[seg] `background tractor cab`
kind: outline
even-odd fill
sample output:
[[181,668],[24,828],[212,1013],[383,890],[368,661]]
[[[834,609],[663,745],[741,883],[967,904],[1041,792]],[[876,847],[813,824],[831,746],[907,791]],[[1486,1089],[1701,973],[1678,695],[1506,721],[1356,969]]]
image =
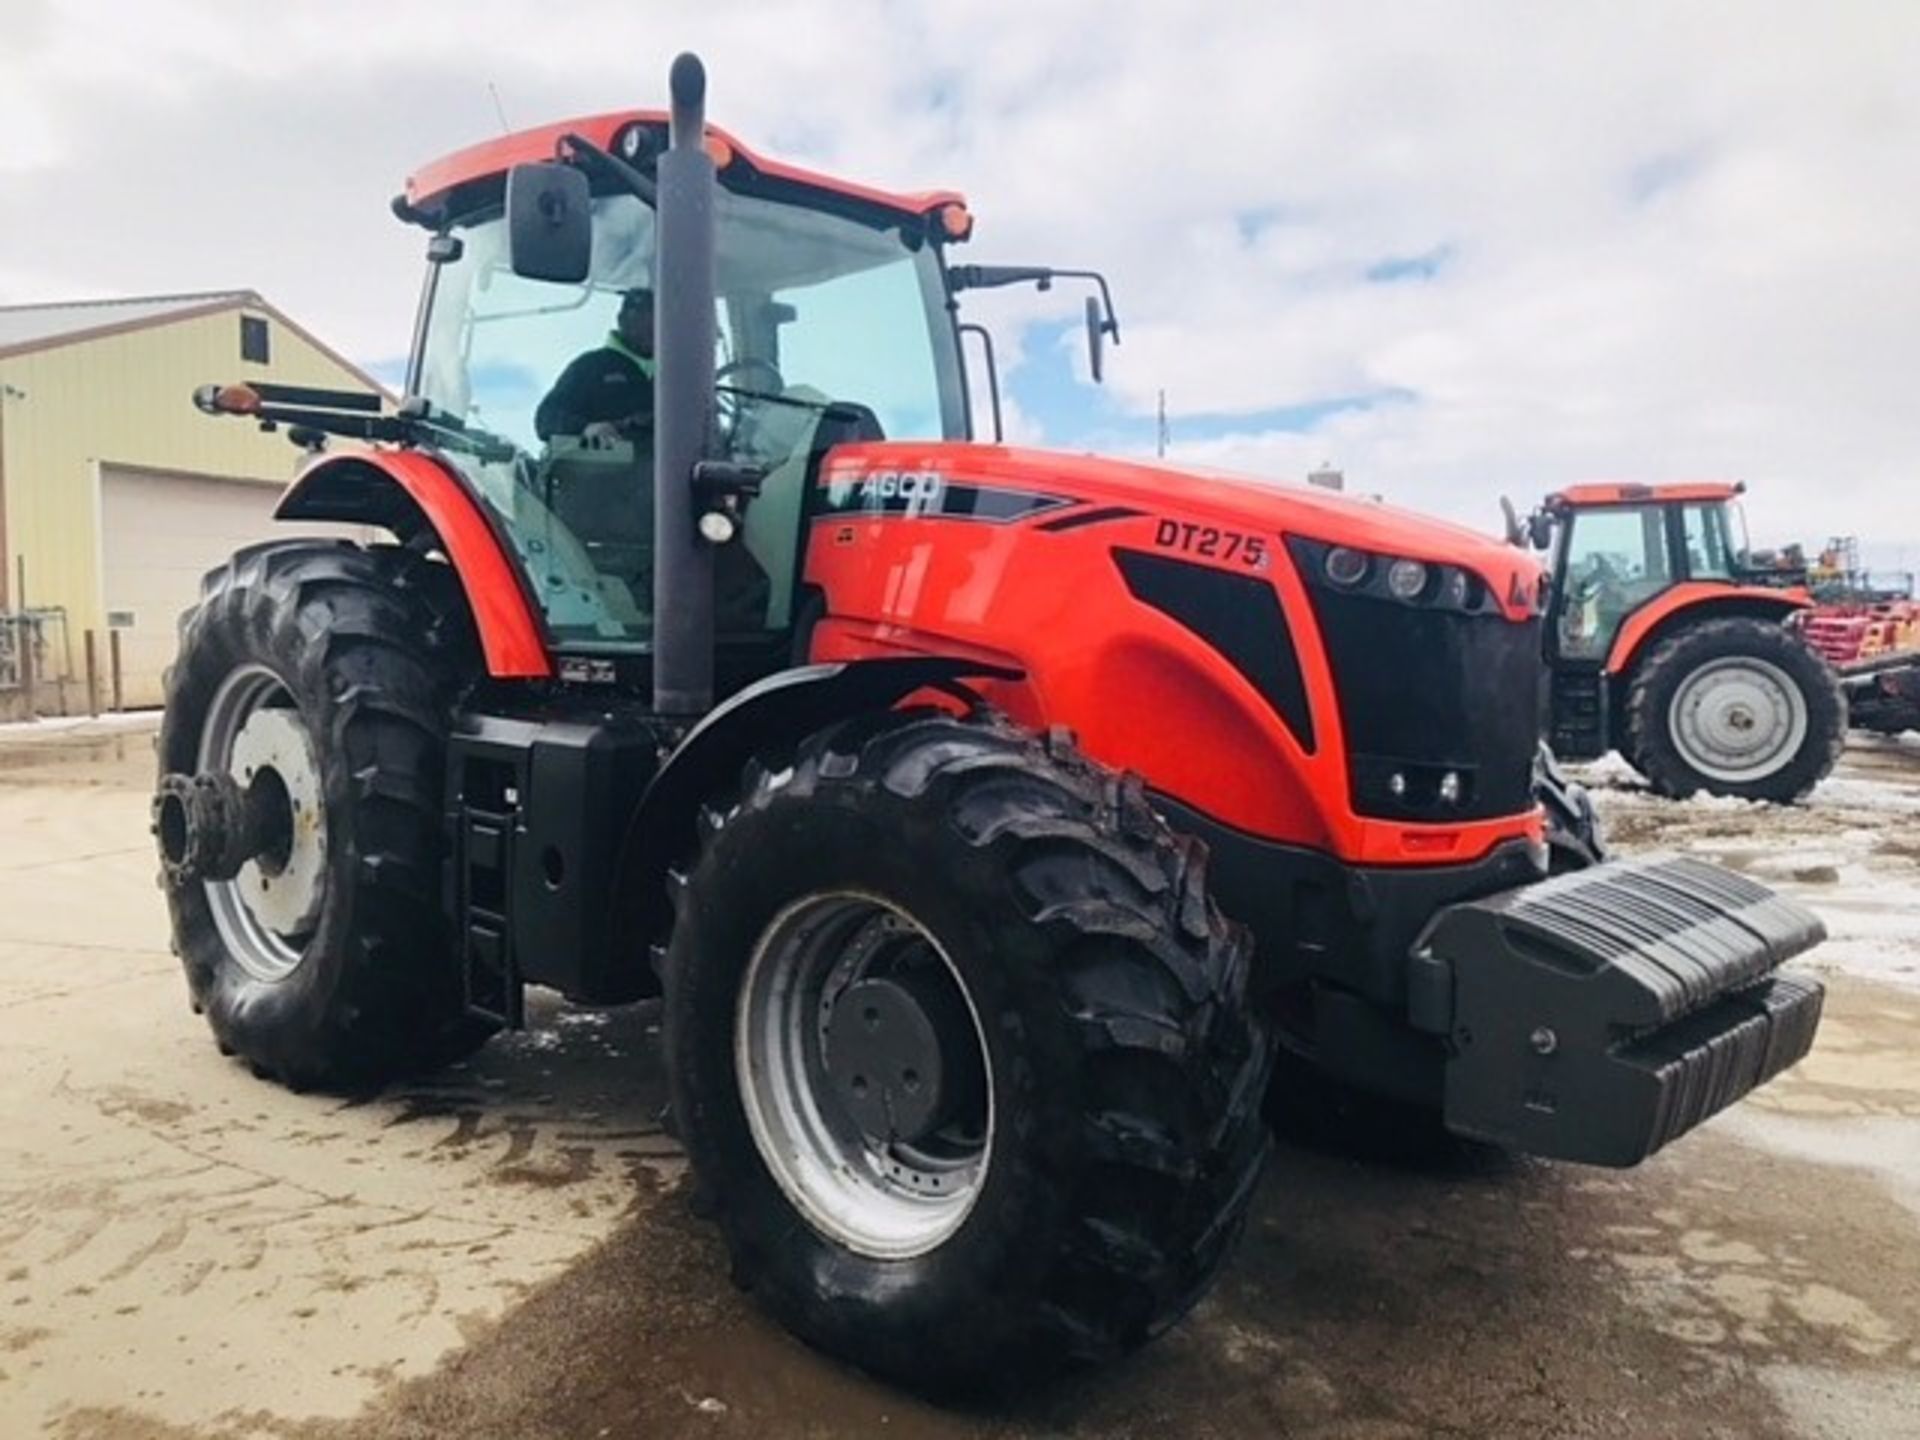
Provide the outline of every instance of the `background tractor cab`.
[[1549,736],[1561,758],[1591,758],[1617,748],[1662,792],[1681,795],[1699,791],[1781,801],[1796,800],[1832,769],[1845,729],[1845,708],[1834,676],[1789,620],[1807,609],[1812,599],[1795,572],[1748,564],[1744,520],[1735,503],[1742,484],[1700,483],[1675,485],[1587,484],[1556,491],[1524,522],[1506,505],[1508,540],[1550,553],[1545,642],[1551,674]]

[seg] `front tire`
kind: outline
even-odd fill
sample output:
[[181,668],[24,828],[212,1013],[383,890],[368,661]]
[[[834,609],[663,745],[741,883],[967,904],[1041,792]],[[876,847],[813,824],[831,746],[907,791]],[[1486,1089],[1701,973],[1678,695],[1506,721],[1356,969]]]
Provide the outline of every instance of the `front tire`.
[[1784,804],[1799,800],[1833,769],[1843,744],[1847,722],[1845,698],[1832,671],[1804,641],[1780,622],[1738,617],[1699,621],[1659,644],[1633,674],[1627,700],[1627,732],[1631,760],[1659,793],[1682,799],[1697,791]]
[[403,549],[300,540],[252,547],[207,577],[199,606],[184,616],[158,743],[161,775],[220,771],[247,785],[263,770],[284,790],[288,835],[279,855],[254,860],[230,879],[164,878],[175,939],[195,1008],[203,1012],[221,1047],[289,1087],[362,1087],[449,1062],[482,1044],[492,1027],[468,1018],[439,896],[443,776],[452,692],[471,662],[471,632],[448,567]]
[[[1205,1290],[1242,1226],[1267,1145],[1257,1108],[1270,1061],[1266,1034],[1247,1003],[1248,944],[1207,900],[1199,847],[1173,838],[1133,784],[1093,767],[1057,738],[1043,743],[1003,723],[931,717],[853,721],[807,740],[793,758],[753,767],[737,805],[709,814],[696,865],[679,883],[666,971],[666,1039],[675,1115],[700,1184],[717,1211],[737,1277],[804,1340],[876,1373],[923,1391],[998,1389],[1123,1352],[1170,1326]],[[922,1114],[929,1054],[937,1055],[939,1109]]]

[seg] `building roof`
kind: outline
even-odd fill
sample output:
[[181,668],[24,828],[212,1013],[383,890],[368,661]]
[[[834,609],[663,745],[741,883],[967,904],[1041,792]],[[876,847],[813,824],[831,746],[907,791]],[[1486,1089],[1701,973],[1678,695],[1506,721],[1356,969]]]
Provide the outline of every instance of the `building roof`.
[[380,394],[392,396],[389,388],[313,335],[251,289],[238,289],[157,296],[0,306],[0,359],[229,310],[251,309],[272,317]]
[[0,353],[17,352],[62,343],[98,332],[141,327],[155,322],[259,301],[251,291],[239,290],[87,301],[0,306]]

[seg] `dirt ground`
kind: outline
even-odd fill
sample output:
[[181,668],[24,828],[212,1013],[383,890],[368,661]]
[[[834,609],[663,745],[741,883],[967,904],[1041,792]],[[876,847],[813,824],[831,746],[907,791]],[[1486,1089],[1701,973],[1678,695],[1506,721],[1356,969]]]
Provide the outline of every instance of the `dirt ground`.
[[682,1163],[658,1124],[663,1100],[655,1017],[646,1007],[604,1015],[539,1005],[539,1028],[493,1042],[470,1064],[366,1100],[291,1095],[216,1053],[171,959],[145,831],[151,736],[101,724],[0,731],[0,1435],[221,1440],[247,1437],[833,1435],[1920,1436],[1920,740],[1860,743],[1808,810],[1653,799],[1618,765],[1591,771],[1621,847],[1693,849],[1783,886],[1821,910],[1836,937],[1813,960],[1830,978],[1829,1014],[1813,1057],[1768,1090],[1631,1173],[1481,1157],[1422,1172],[1367,1166],[1282,1147],[1266,1179],[1247,1241],[1220,1287],[1188,1322],[1133,1361],[994,1412],[936,1412],[810,1354],[763,1321],[728,1283],[715,1236],[681,1201]]

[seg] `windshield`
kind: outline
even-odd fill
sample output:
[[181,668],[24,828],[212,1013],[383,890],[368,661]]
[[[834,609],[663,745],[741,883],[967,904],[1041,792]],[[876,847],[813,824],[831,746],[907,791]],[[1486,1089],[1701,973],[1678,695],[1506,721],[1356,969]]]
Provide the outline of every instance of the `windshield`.
[[[451,430],[447,451],[502,521],[546,608],[549,624],[561,644],[644,645],[651,637],[652,414],[651,295],[655,226],[650,208],[620,193],[595,199],[592,271],[583,285],[519,278],[507,263],[505,225],[497,209],[456,227],[463,252],[436,276],[412,387]],[[748,513],[742,542],[724,547],[719,558],[722,633],[782,629],[790,617],[807,469],[831,422],[869,439],[958,439],[968,433],[959,362],[937,248],[893,228],[720,189],[716,206],[716,401],[712,453],[761,465],[769,474]]]

